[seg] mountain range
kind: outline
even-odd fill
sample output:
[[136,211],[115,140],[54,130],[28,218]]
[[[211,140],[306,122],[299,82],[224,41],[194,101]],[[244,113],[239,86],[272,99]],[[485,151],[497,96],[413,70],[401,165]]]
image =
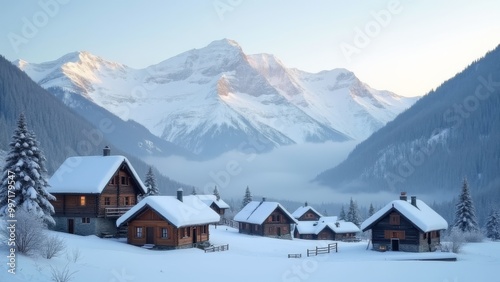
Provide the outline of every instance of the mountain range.
[[432,194],[439,193],[444,196],[457,195],[462,184],[463,178],[467,178],[470,186],[475,195],[482,195],[482,206],[487,206],[486,202],[497,206],[500,196],[500,45],[480,59],[472,63],[465,69],[419,100],[415,104],[357,146],[341,164],[320,174],[315,181],[345,191],[403,191]]
[[329,141],[364,140],[414,103],[418,98],[400,96],[388,91],[375,90],[359,80],[353,73],[345,69],[335,69],[314,74],[287,67],[276,57],[268,54],[246,55],[235,41],[223,39],[211,43],[204,48],[190,50],[151,66],[141,69],[135,69],[119,63],[111,62],[87,52],[70,53],[54,61],[36,64],[17,59],[14,63],[40,85],[52,93],[96,126],[104,118],[118,117],[123,134],[116,142],[125,140],[128,125],[132,124],[143,133],[131,135],[142,140],[134,140],[122,146],[136,152],[138,144],[147,145],[147,153],[172,154],[210,158],[232,150],[246,151],[250,149],[265,152],[282,145]]
[[[49,176],[63,163],[66,158],[79,155],[100,155],[104,146],[111,145],[113,155],[124,155],[132,162],[134,167],[141,177],[145,176],[149,166],[141,160],[126,150],[120,150],[107,138],[103,132],[112,133],[119,132],[118,125],[114,125],[112,120],[103,119],[104,123],[100,127],[96,127],[82,118],[53,95],[41,87],[5,58],[0,55],[0,170],[8,151],[10,142],[20,114],[24,112],[29,130],[35,133],[41,149],[46,157],[46,166]],[[172,195],[179,187],[192,188],[184,184],[172,180],[160,174],[158,170],[154,169],[158,184],[163,193]]]

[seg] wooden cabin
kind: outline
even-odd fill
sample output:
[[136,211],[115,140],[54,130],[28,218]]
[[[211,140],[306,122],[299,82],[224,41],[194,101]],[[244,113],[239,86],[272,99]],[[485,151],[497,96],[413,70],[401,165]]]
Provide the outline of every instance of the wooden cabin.
[[221,199],[217,200],[217,197],[214,195],[200,195],[198,194],[194,196],[198,197],[203,203],[204,203],[214,210],[215,212],[219,214],[222,219],[225,215],[225,211],[231,207],[226,203],[226,202]]
[[153,245],[157,248],[182,248],[191,247],[208,242],[210,238],[209,231],[209,224],[216,223],[220,220],[220,216],[214,211],[195,196],[183,196],[181,189],[178,193],[177,198],[172,196],[150,196],[145,198],[134,207],[121,216],[116,223],[118,227],[125,226],[127,229],[127,243],[134,245],[141,246],[149,244]]
[[445,219],[438,214],[422,201],[413,196],[411,197],[411,201],[407,200],[406,193],[402,192],[399,200],[392,201],[363,222],[361,226],[362,231],[372,230],[371,239],[373,245],[373,249],[378,250],[406,251],[411,252],[426,252],[435,251],[440,242],[441,235],[441,231],[447,229],[448,225]]
[[289,212],[280,204],[276,202],[267,202],[264,198],[261,202],[257,201],[253,201],[246,205],[239,213],[235,215],[234,220],[238,222],[239,226],[239,233],[249,234],[275,238],[292,239],[291,233],[292,227],[297,222]]
[[306,201],[305,205],[300,207],[292,213],[292,215],[296,220],[301,221],[318,221],[322,216],[321,214],[312,207],[308,205]]
[[81,235],[113,236],[117,234],[116,219],[138,203],[138,198],[146,193],[146,188],[127,158],[123,156],[111,156],[108,146],[103,150],[103,156],[81,156],[67,158],[49,180],[50,186],[47,190],[57,198],[51,202],[55,210],[53,217],[56,222],[54,229],[58,231]]
[[356,225],[351,222],[347,222],[342,220],[338,221],[336,216],[332,216],[330,217],[322,217],[317,221],[299,221],[295,229],[294,234],[294,238],[317,240],[352,240],[356,239],[356,234],[360,232],[360,230]]

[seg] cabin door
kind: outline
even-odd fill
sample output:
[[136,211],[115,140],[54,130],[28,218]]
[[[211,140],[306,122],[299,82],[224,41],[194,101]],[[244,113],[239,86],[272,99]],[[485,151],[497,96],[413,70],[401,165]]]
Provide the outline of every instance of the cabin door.
[[277,227],[277,236],[281,236],[281,227]]
[[197,229],[195,228],[193,228],[193,243],[197,243]]
[[146,244],[154,244],[154,227],[147,227],[146,230]]
[[74,219],[68,219],[67,221],[68,229],[68,233],[73,234],[74,234]]
[[392,239],[391,242],[392,251],[399,251],[399,239]]

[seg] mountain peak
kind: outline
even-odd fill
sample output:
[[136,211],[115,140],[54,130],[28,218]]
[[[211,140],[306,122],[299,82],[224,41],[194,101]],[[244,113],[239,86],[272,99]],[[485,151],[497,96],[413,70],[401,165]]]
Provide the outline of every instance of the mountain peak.
[[241,47],[236,41],[231,39],[224,38],[222,39],[213,41],[206,47],[218,47],[223,46],[232,47],[236,47],[240,49],[241,49]]

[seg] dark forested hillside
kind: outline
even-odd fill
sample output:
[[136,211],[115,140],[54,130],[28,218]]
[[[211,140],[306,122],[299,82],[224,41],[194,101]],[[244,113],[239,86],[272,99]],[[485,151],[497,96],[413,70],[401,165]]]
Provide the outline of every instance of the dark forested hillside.
[[[0,150],[7,150],[10,139],[20,113],[24,111],[29,129],[34,131],[47,159],[47,167],[50,175],[68,156],[101,154],[103,146],[108,145],[114,146],[104,137],[103,133],[114,125],[110,122],[103,122],[100,127],[96,128],[66,107],[63,103],[34,82],[23,72],[9,62],[4,57],[0,56]],[[178,188],[184,185],[163,177],[156,171],[157,178],[160,189],[163,193],[167,192],[171,195]],[[134,157],[115,149],[111,153],[126,155],[131,161],[141,177],[144,177],[148,167],[145,163]]]
[[473,194],[500,199],[500,46],[434,90],[423,97],[409,109],[356,147],[345,161],[336,167],[320,174],[315,180],[340,190],[357,191],[406,191],[414,193],[430,193],[439,192],[456,195],[463,177],[467,177]]

